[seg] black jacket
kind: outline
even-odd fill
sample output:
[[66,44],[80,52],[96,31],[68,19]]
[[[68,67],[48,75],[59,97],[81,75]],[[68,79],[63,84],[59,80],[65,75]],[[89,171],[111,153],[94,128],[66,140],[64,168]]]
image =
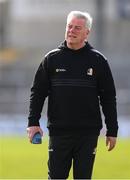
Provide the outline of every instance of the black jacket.
[[47,54],[44,59],[41,63],[36,73],[31,91],[29,120],[28,126],[38,126],[45,98],[48,97],[48,122],[47,126],[49,130],[50,135],[55,135],[76,134],[90,134],[99,135],[100,131],[102,127],[102,121],[100,109],[100,103],[105,117],[105,121],[107,129],[107,136],[111,136],[116,137],[118,128],[117,118],[116,101],[116,95],[114,83],[110,68],[105,57],[99,52],[92,47],[88,43],[82,48],[78,50],[74,50],[67,48],[65,41],[59,48],[52,51]]

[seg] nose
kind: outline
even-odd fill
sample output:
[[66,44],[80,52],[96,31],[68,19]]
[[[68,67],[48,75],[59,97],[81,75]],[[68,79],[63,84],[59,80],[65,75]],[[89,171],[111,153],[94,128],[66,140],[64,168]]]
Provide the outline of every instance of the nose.
[[75,31],[75,27],[71,27],[69,30],[69,32],[73,32],[72,33]]

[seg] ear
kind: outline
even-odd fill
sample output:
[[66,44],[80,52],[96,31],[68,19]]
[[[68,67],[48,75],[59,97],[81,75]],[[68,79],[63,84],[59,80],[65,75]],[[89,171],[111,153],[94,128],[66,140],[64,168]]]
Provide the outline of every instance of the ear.
[[85,36],[86,40],[87,39],[90,32],[90,30],[86,29]]
[[86,35],[89,35],[90,31],[90,30],[87,29],[86,31]]

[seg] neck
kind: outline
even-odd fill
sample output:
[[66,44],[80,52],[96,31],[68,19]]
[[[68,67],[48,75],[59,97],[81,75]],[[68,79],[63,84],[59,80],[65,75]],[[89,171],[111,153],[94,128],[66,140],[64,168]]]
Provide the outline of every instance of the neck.
[[81,44],[75,44],[67,42],[67,47],[71,49],[76,50],[83,48],[85,46],[85,42],[84,42]]

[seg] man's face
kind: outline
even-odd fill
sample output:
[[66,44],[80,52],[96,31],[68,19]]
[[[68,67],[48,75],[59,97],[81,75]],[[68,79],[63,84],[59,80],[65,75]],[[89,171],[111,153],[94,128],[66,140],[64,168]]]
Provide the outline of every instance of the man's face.
[[89,31],[85,26],[85,20],[83,19],[72,16],[68,21],[66,26],[65,39],[67,42],[68,43],[74,45],[79,45],[83,43],[84,43],[84,42],[86,39],[89,32]]

